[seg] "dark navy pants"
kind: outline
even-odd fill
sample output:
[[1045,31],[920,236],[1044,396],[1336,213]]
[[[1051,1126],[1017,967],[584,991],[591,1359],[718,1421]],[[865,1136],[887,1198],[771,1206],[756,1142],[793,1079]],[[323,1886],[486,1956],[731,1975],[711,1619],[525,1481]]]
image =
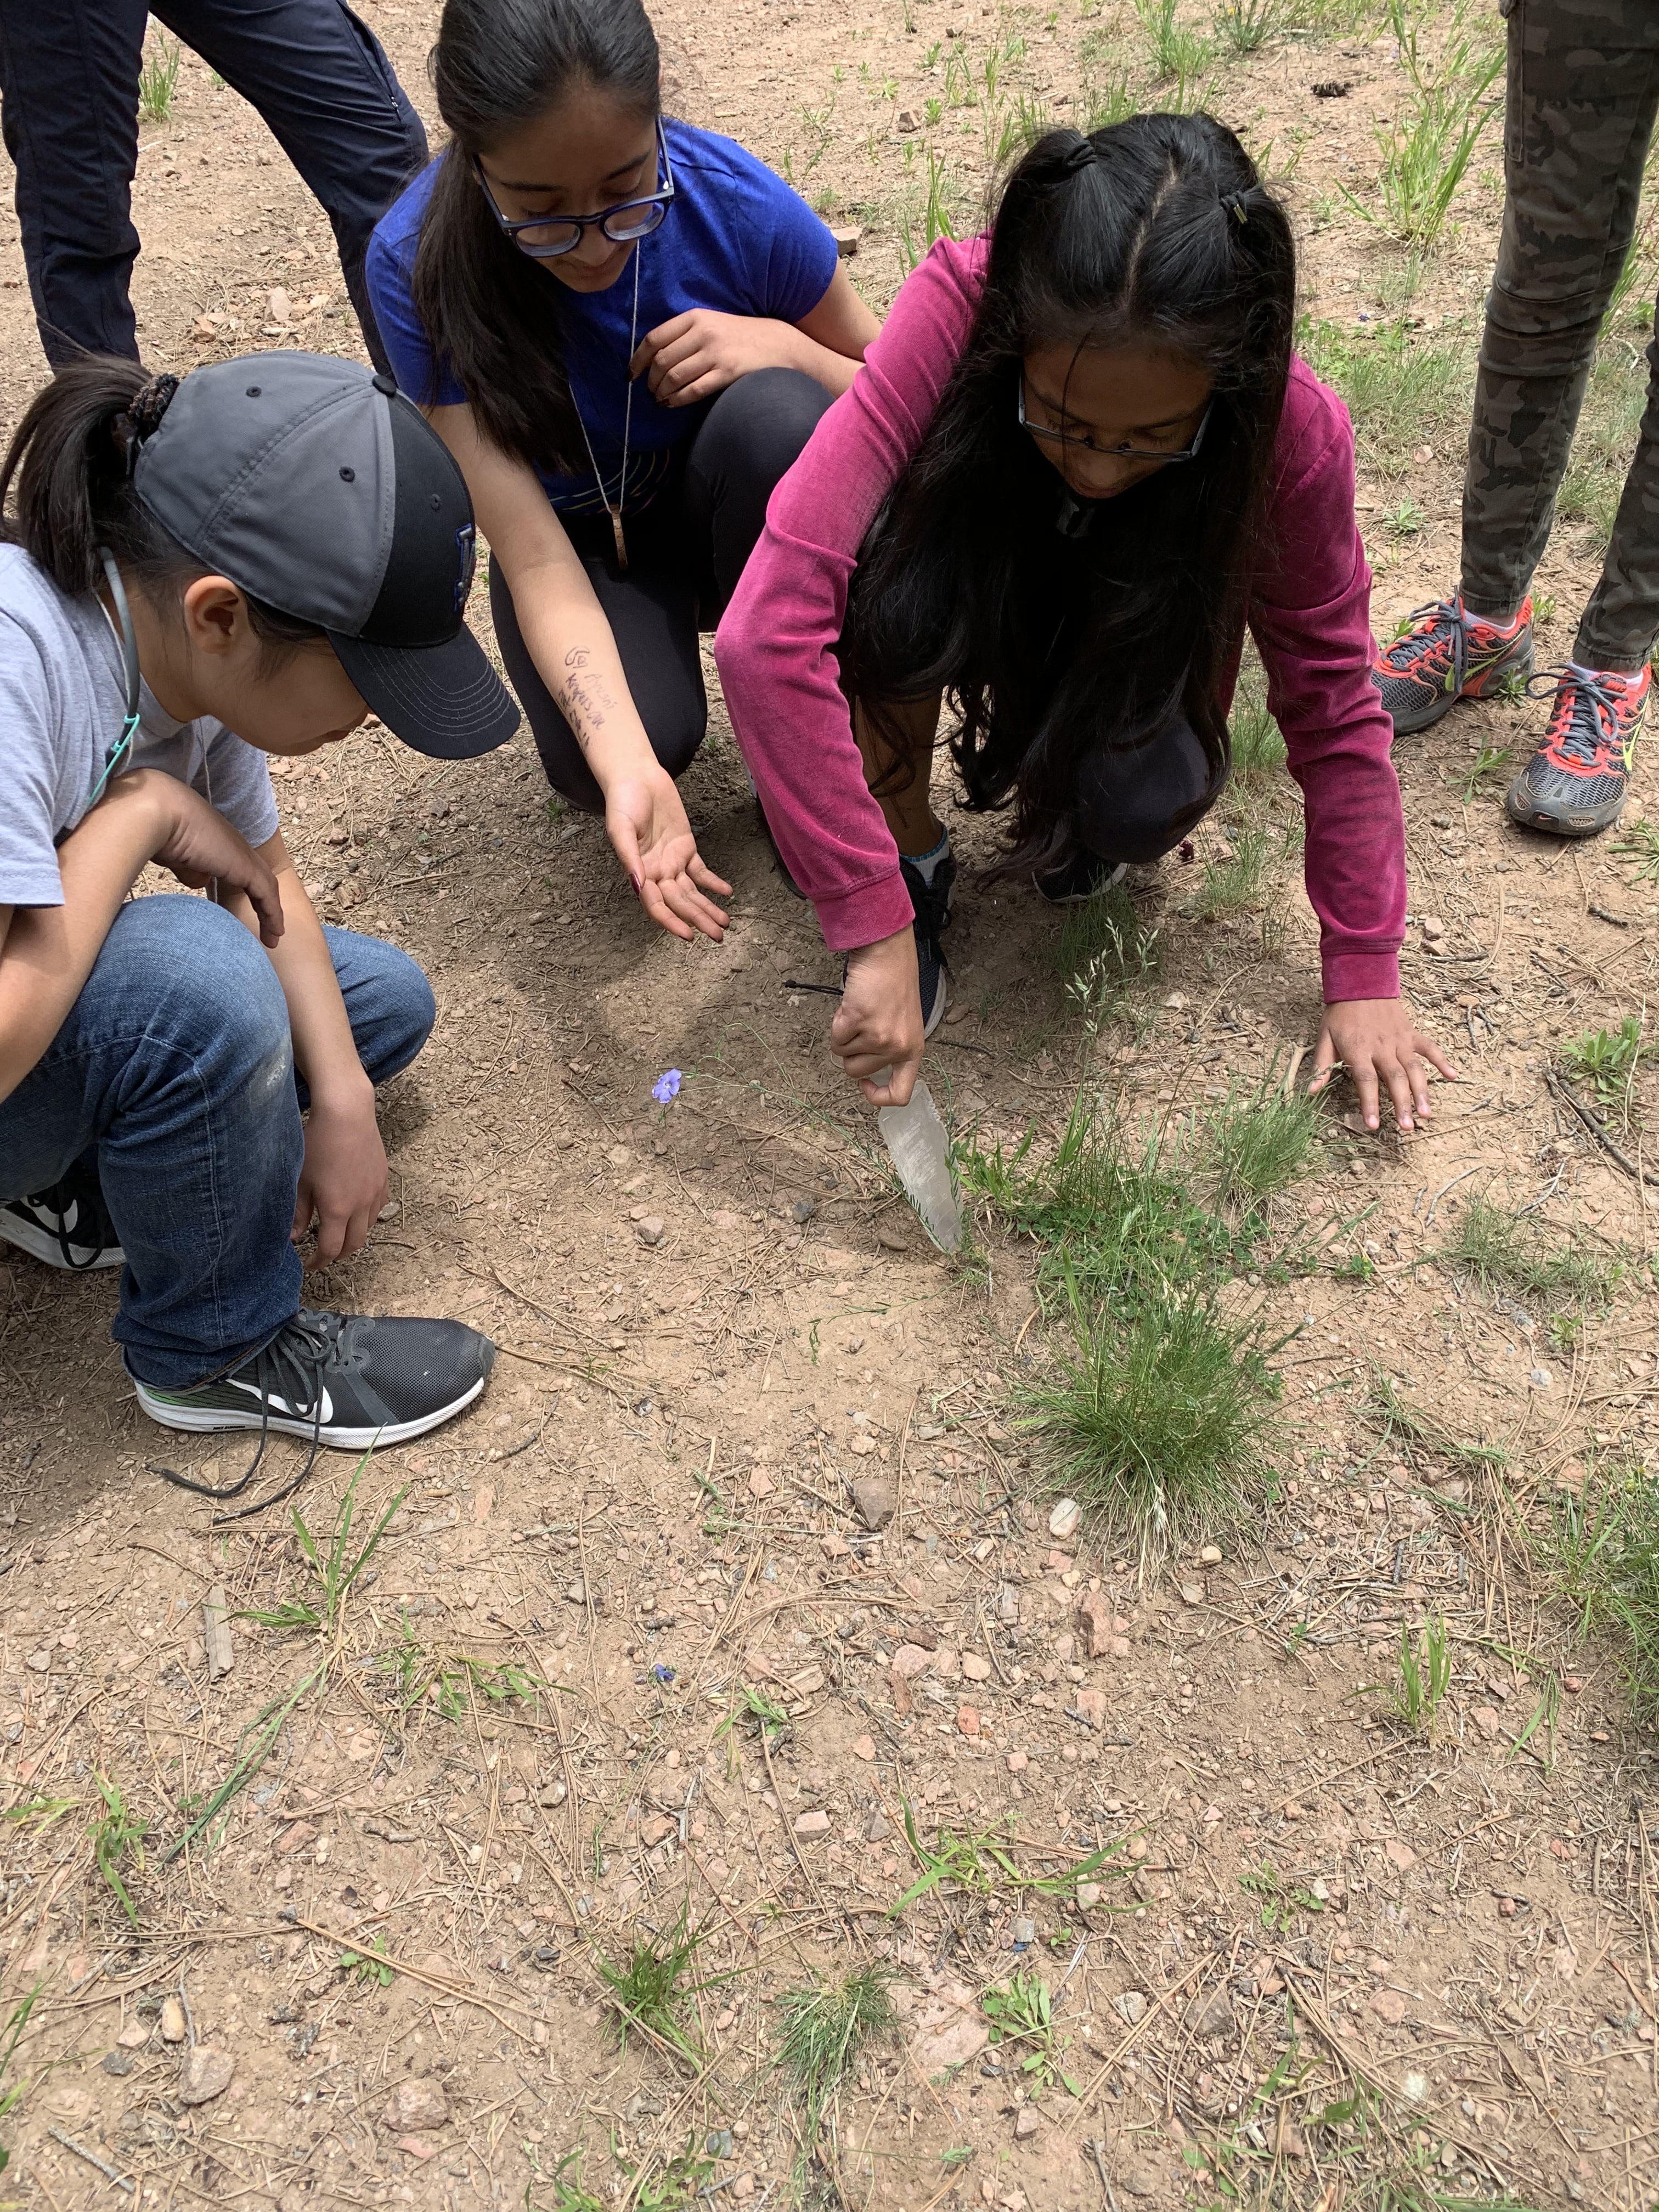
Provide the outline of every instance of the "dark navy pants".
[[259,112],[331,220],[347,288],[377,367],[386,364],[363,282],[363,262],[373,225],[427,158],[426,134],[376,38],[342,0],[6,0],[0,7],[0,124],[16,173],[16,207],[35,313],[47,359],[57,368],[88,351],[137,356],[128,282],[141,242],[131,218],[131,185],[137,162],[138,88],[148,12],[197,53]]

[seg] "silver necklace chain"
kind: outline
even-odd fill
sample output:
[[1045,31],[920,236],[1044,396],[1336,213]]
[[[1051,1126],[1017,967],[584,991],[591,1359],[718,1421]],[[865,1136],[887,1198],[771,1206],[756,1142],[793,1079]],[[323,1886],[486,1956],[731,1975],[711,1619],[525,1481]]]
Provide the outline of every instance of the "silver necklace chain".
[[629,566],[622,511],[625,499],[631,425],[631,406],[635,381],[630,371],[636,348],[641,265],[645,240],[636,242],[635,255],[635,269],[628,363],[623,455],[615,503],[606,495],[605,483],[577,398],[574,379],[569,383],[571,403],[583,435],[599,494],[611,520],[619,569],[625,575]]

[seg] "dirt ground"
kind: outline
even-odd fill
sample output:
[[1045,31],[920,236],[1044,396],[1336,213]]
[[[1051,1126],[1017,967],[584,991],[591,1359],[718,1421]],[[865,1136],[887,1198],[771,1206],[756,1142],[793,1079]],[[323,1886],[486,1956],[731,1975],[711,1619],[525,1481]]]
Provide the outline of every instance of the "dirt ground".
[[[1532,1314],[1428,1261],[1474,1189],[1639,1258],[1655,1249],[1646,1199],[1545,1082],[1560,1041],[1644,1009],[1659,905],[1608,841],[1574,848],[1516,832],[1475,758],[1542,731],[1541,703],[1468,708],[1399,750],[1413,869],[1406,986],[1464,1073],[1408,1145],[1354,1136],[1334,1097],[1321,1164],[1279,1206],[1320,1264],[1261,1291],[1284,1380],[1271,1443],[1279,1479],[1253,1536],[1144,1583],[1082,1532],[1060,1540],[1018,1391],[1049,1357],[1030,1249],[986,1217],[970,1264],[940,1259],[894,1190],[872,1124],[824,1050],[830,960],[760,842],[709,666],[712,735],[684,787],[705,854],[738,887],[728,943],[682,947],[646,927],[595,824],[553,811],[527,736],[477,764],[428,763],[374,732],[279,780],[288,836],[328,917],[390,935],[423,961],[441,1006],[431,1047],[384,1102],[398,1211],[360,1260],[313,1279],[312,1304],[463,1315],[501,1346],[491,1389],[468,1419],[363,1469],[347,1559],[397,1500],[373,1558],[320,1628],[232,1620],[230,1671],[210,1668],[204,1599],[266,1613],[319,1588],[280,1514],[220,1530],[155,1468],[233,1477],[246,1448],[169,1437],[139,1417],[107,1337],[112,1281],[0,1266],[0,2017],[35,1984],[0,2197],[36,2206],[604,2204],[1152,2207],[1220,2203],[1650,2206],[1659,2196],[1655,1777],[1611,1652],[1582,1643],[1531,1567],[1522,1511],[1580,1480],[1590,1454],[1652,1442],[1656,1329],[1645,1275],[1564,1349]],[[1149,82],[1133,15],[910,3],[665,3],[683,111],[739,137],[862,229],[852,272],[884,308],[929,138],[964,181],[979,173],[984,102],[921,124],[951,60],[1026,40],[1006,80],[1058,104],[1093,70]],[[173,368],[263,344],[355,345],[328,229],[253,115],[187,56],[171,119],[143,131],[136,295],[148,360]],[[1194,878],[1173,860],[1136,890],[1166,955],[1142,1035],[1103,1037],[1092,1068],[1133,1109],[1199,1105],[1313,1042],[1317,935],[1290,861],[1258,907],[1214,923],[1182,917]],[[1401,253],[1331,200],[1375,173],[1371,128],[1402,96],[1391,40],[1339,30],[1216,65],[1212,105],[1292,171],[1309,310],[1352,331],[1387,305]],[[955,1127],[1050,1143],[1074,1094],[1083,1048],[1036,895],[964,888],[951,935],[955,1005],[927,1071]],[[781,1993],[870,1962],[891,1968],[899,2021],[839,2092],[809,2165],[804,2111],[773,2065]],[[1361,483],[1380,629],[1455,576],[1460,441]],[[599,1966],[684,1913],[704,1933],[684,2022],[701,2060],[619,2026]],[[1489,269],[1498,198],[1491,132],[1412,312],[1467,340]],[[1455,1631],[1455,1674],[1436,1741],[1407,1736],[1364,1693],[1430,1607]],[[1027,1881],[945,1887],[890,1915],[922,1868],[903,1831],[908,1802],[921,1839],[996,1828]],[[988,2039],[982,1991],[1036,1968],[1053,1988],[1063,2081]],[[12,222],[0,234],[0,333],[8,424],[42,374]],[[1558,603],[1540,660],[1565,656],[1599,549],[1563,527],[1538,580]],[[1380,1376],[1454,1438],[1505,1448],[1507,1468],[1402,1443],[1375,1415]],[[436,8],[363,3],[418,103]],[[88,1840],[111,1790],[143,1841],[114,1857],[131,1918]],[[325,1540],[352,1471],[333,1460],[299,1501]],[[743,1719],[745,1686],[788,1712],[775,1734]],[[852,1485],[875,1478],[892,1517],[868,1531]],[[956,814],[960,848],[986,857],[992,828]],[[1116,1856],[1080,1890],[1066,1872],[1109,1844]],[[1425,518],[1413,536],[1383,525],[1407,495]]]

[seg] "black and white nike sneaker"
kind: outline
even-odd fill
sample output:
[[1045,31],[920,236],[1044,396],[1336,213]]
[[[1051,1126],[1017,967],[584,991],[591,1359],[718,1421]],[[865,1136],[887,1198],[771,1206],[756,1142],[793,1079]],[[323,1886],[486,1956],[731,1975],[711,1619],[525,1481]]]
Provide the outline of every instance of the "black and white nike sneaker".
[[167,1392],[136,1381],[138,1405],[167,1428],[197,1432],[252,1429],[297,1437],[315,1445],[356,1451],[404,1442],[435,1428],[465,1409],[480,1395],[494,1363],[495,1346],[485,1337],[455,1320],[352,1316],[301,1310],[272,1340],[234,1369],[185,1392]]
[[939,939],[950,920],[951,900],[956,876],[955,858],[947,851],[933,865],[931,882],[925,878],[911,858],[901,855],[901,875],[912,900],[921,1000],[924,1019],[924,1036],[931,1036],[944,1015],[947,1001],[946,963]]
[[1032,873],[1033,885],[1049,904],[1059,905],[1082,903],[1124,880],[1127,864],[1121,862],[1113,866],[1085,849],[1079,849],[1070,860],[1047,874]]
[[78,1272],[123,1267],[125,1257],[94,1175],[78,1165],[45,1192],[0,1204],[0,1241],[9,1243],[51,1267]]

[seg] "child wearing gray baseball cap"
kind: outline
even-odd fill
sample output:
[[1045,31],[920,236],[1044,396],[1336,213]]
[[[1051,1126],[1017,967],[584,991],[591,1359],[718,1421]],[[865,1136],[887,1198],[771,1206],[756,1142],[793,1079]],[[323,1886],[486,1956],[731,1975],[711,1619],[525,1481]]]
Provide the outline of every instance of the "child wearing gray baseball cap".
[[[0,1238],[61,1268],[124,1267],[115,1333],[143,1410],[181,1431],[258,1430],[260,1452],[228,1497],[246,1490],[270,1430],[349,1449],[406,1440],[453,1416],[482,1392],[495,1356],[489,1340],[451,1320],[361,1317],[303,1309],[297,1240],[315,1224],[320,1261],[359,1250],[388,1192],[374,1090],[419,1053],[434,1018],[431,990],[417,966],[392,945],[319,923],[283,842],[265,756],[301,757],[343,738],[372,707],[398,737],[428,755],[467,758],[505,742],[519,716],[464,622],[475,547],[471,502],[456,464],[390,378],[339,360],[284,351],[203,368],[182,382],[112,357],[75,363],[33,399],[0,468]],[[208,897],[129,896],[151,862]]]

